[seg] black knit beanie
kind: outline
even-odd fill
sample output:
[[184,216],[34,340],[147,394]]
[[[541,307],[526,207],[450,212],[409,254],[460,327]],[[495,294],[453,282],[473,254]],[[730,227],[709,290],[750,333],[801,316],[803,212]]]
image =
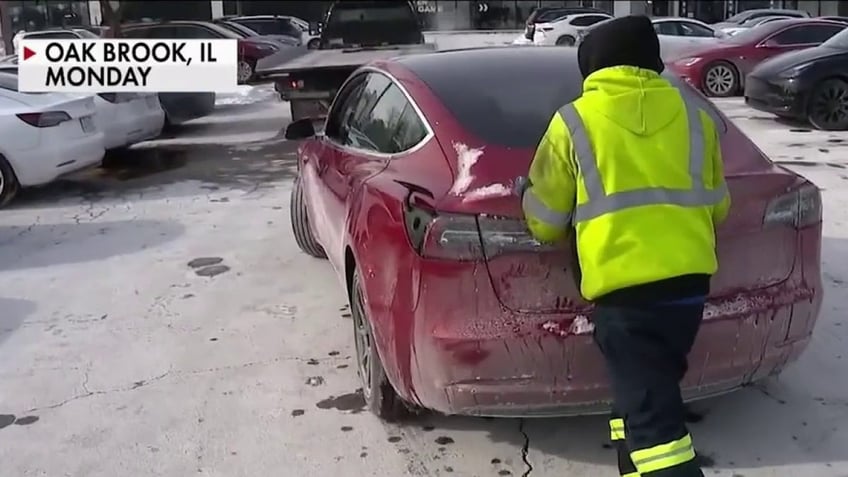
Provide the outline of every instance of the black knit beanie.
[[625,16],[606,21],[589,31],[583,39],[578,48],[578,57],[579,67],[584,78],[596,71],[607,67],[618,66],[632,66],[652,70],[662,74],[664,68],[664,64],[661,58],[659,40],[650,19],[645,16]]

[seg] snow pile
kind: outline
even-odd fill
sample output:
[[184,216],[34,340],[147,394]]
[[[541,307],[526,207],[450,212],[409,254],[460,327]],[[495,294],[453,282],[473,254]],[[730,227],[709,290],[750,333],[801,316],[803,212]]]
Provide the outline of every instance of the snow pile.
[[227,105],[246,105],[268,100],[275,96],[275,92],[272,85],[259,85],[255,86],[247,85],[239,85],[237,91],[226,93],[218,93],[216,96],[216,106]]
[[508,197],[512,195],[512,191],[510,187],[500,183],[490,184],[490,185],[478,188],[468,192],[463,199],[464,202],[473,201],[496,197]]
[[455,181],[449,192],[455,195],[461,194],[469,188],[474,178],[470,170],[479,159],[483,152],[483,148],[469,148],[465,143],[456,143],[451,144],[456,152],[459,170]]

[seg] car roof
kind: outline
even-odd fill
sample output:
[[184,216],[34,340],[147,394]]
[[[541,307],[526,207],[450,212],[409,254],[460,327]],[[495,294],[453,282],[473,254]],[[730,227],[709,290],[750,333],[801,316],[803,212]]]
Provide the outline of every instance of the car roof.
[[685,17],[681,17],[677,16],[678,17],[655,17],[650,19],[654,23],[659,23],[669,21],[687,21],[695,23],[703,24],[704,22],[694,18]]
[[484,65],[496,63],[505,70],[529,67],[530,71],[521,69],[530,75],[533,69],[541,68],[547,64],[557,64],[565,73],[577,68],[576,49],[557,47],[531,46],[512,46],[510,47],[484,47],[447,50],[430,53],[403,56],[392,59],[390,63],[400,64],[420,77],[429,77],[446,74],[452,77],[461,76],[462,71],[473,71]]

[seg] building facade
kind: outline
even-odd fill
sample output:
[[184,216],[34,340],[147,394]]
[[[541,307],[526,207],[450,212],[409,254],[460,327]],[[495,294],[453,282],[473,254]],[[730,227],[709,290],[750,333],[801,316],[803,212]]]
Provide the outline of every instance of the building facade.
[[[613,15],[644,14],[655,16],[686,16],[709,22],[717,22],[741,11],[757,8],[795,8],[808,11],[812,15],[848,15],[848,1],[826,0],[629,0],[622,1],[600,0],[419,0],[414,3],[426,27],[435,30],[462,30],[485,29],[505,30],[522,29],[526,19],[533,9],[542,6],[591,6],[603,9]],[[125,21],[137,21],[147,19],[209,19],[232,14],[250,15],[267,14],[283,14],[297,16],[309,21],[320,21],[332,1],[320,0],[190,0],[146,1],[128,0],[120,1],[111,0],[112,5],[120,6],[120,14]],[[9,17],[2,24],[10,26],[13,32],[63,26],[101,24],[100,0],[13,0],[4,2],[3,14]]]

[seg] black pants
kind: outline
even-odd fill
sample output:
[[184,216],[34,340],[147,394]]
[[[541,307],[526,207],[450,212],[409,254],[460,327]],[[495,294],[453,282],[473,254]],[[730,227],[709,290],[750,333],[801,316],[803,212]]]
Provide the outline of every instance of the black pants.
[[704,304],[690,304],[630,306],[597,304],[591,319],[595,326],[594,337],[605,358],[613,389],[614,404],[610,423],[611,437],[618,452],[620,473],[629,477],[702,477],[685,423],[685,411],[679,384],[687,369],[687,356],[694,342],[703,314]]

